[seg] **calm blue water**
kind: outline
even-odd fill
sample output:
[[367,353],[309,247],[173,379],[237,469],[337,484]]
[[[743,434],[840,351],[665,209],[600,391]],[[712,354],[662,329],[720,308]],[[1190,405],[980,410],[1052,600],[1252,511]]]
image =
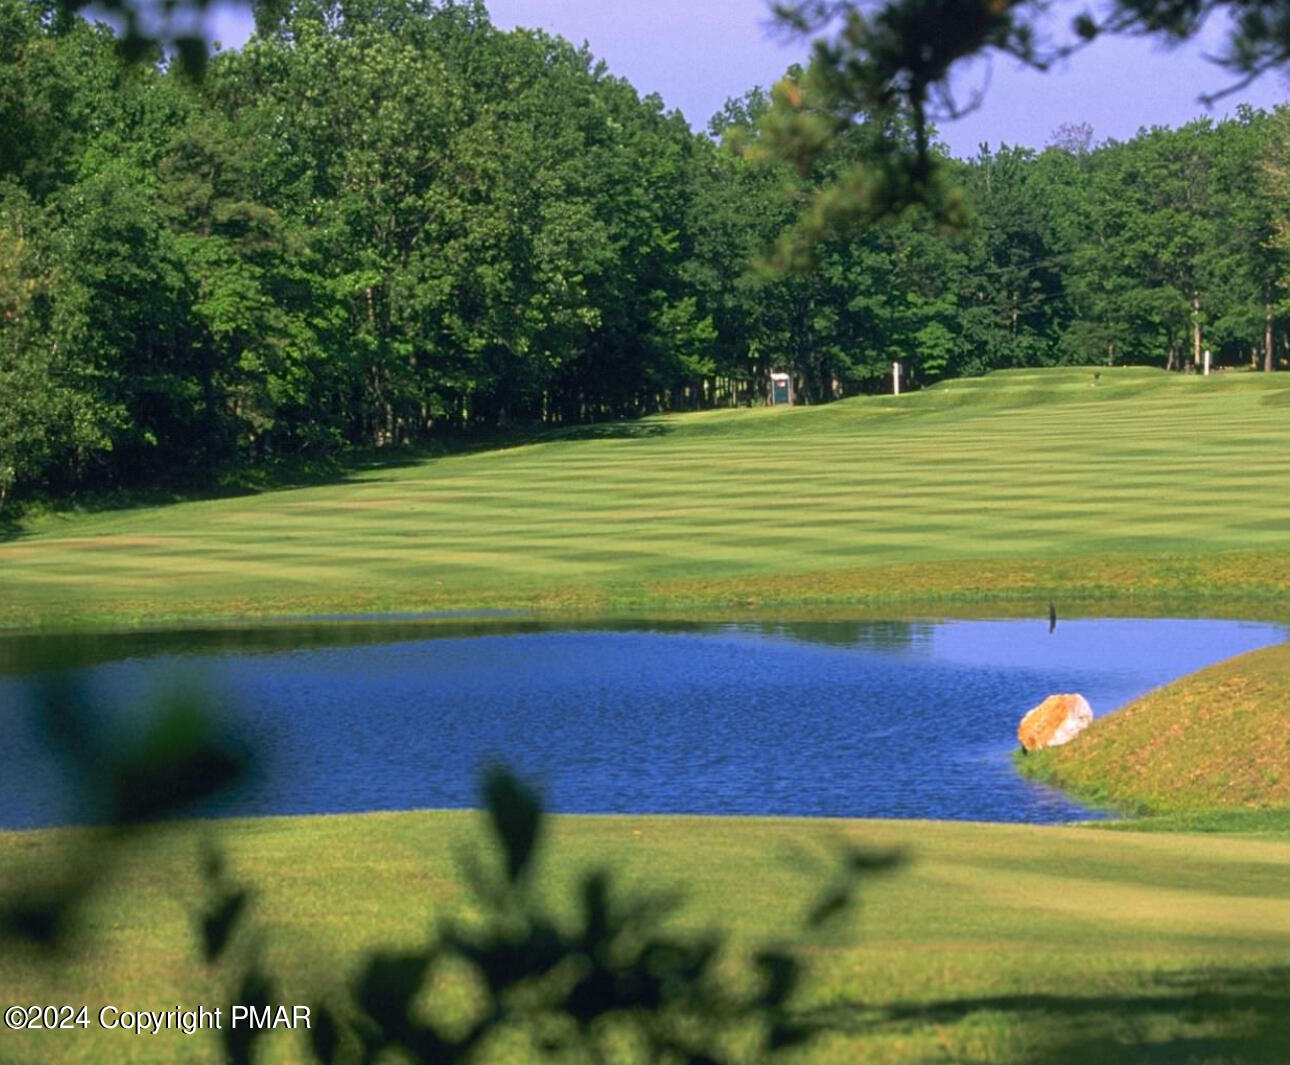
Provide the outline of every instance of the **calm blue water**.
[[82,684],[116,736],[135,730],[151,699],[179,687],[201,684],[228,722],[257,752],[258,772],[198,812],[220,816],[475,806],[479,767],[503,760],[538,785],[551,809],[566,812],[665,812],[903,817],[1053,822],[1089,816],[1057,793],[1017,778],[1008,761],[1020,715],[1052,692],[1082,691],[1100,715],[1190,670],[1287,637],[1279,626],[1202,620],[1065,620],[1051,636],[1044,620],[925,623],[815,623],[552,630],[518,622],[502,633],[429,637],[413,625],[0,641],[0,827],[33,827],[95,819],[71,791],[32,723],[36,686],[56,674]]

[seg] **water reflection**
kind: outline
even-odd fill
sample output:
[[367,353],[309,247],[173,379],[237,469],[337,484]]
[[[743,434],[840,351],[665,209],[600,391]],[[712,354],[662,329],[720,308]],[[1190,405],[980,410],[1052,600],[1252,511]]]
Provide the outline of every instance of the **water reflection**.
[[499,757],[543,784],[553,809],[574,812],[664,812],[916,817],[1047,822],[1087,816],[1062,796],[1018,779],[1008,763],[1020,714],[1053,691],[1082,691],[1100,714],[1205,663],[1286,638],[1280,627],[1239,622],[1110,620],[1063,622],[1052,636],[1040,621],[868,622],[766,622],[722,625],[621,623],[549,628],[528,619],[445,621],[405,622],[0,640],[0,708],[8,742],[0,755],[0,826],[25,827],[86,819],[60,786],[58,769],[32,729],[27,712],[36,683],[57,676],[86,685],[113,725],[107,735],[130,729],[151,697],[177,684],[201,685],[258,752],[263,772],[241,790],[203,812],[220,815],[471,806],[480,762]]
[[882,621],[853,621],[784,621],[741,623],[737,628],[776,638],[789,639],[838,647],[865,648],[881,651],[904,651],[919,645],[925,645],[931,638],[937,626],[930,622]]

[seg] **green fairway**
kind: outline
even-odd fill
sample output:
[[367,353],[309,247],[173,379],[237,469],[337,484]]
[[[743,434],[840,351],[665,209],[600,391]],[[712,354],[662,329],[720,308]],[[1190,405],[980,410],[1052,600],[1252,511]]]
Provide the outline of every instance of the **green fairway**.
[[[1289,911],[1284,877],[1290,841],[1101,832],[1073,829],[916,822],[821,822],[752,818],[556,818],[542,882],[555,898],[568,898],[577,872],[608,863],[634,888],[686,887],[690,896],[679,920],[690,928],[729,928],[737,961],[743,947],[790,935],[818,884],[788,857],[843,837],[866,844],[908,848],[909,865],[864,884],[860,914],[849,941],[812,951],[813,974],[797,1005],[803,1017],[836,1029],[808,1054],[810,1062],[1009,1062],[1206,1064],[1290,1061]],[[463,902],[453,854],[479,831],[479,817],[464,813],[410,813],[242,822],[219,827],[236,879],[256,886],[255,921],[288,974],[282,1002],[304,1002],[349,975],[362,948],[420,943],[434,914]],[[0,998],[7,1002],[66,1002],[155,1010],[227,1003],[231,993],[200,962],[192,919],[200,889],[193,835],[161,837],[134,853],[111,892],[93,904],[86,952],[47,970],[14,955],[0,956]],[[214,1061],[208,1034],[138,1036],[90,1028],[7,1037],[3,1058],[11,1062]],[[60,845],[75,845],[75,833],[0,834],[0,868],[40,863]],[[293,1036],[274,1035],[275,1061],[296,1060]]]
[[1104,370],[1096,387],[1089,370],[1016,371],[946,384],[908,396],[849,400],[821,408],[742,410],[662,417],[501,450],[454,456],[356,474],[344,483],[163,507],[43,517],[0,549],[0,624],[23,625],[490,606],[591,609],[737,606],[744,604],[868,604],[1029,599],[1273,598],[1290,588],[1290,390],[1277,375],[1182,376],[1141,369]]

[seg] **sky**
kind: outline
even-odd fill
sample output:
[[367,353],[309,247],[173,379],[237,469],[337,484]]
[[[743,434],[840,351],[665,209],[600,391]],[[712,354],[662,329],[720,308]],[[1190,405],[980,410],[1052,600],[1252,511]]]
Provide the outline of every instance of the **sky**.
[[[1038,74],[1002,57],[979,65],[955,88],[964,97],[972,87],[985,86],[984,105],[963,119],[940,125],[940,137],[958,157],[974,156],[981,143],[1043,147],[1062,123],[1089,123],[1096,141],[1130,139],[1142,126],[1177,126],[1206,115],[1217,119],[1234,112],[1240,102],[1267,109],[1290,98],[1290,83],[1281,75],[1269,75],[1207,111],[1196,97],[1228,86],[1230,77],[1202,57],[1205,50],[1216,51],[1222,40],[1221,26],[1214,26],[1198,41],[1172,51],[1147,40],[1100,40],[1053,71]],[[658,92],[669,109],[680,109],[694,129],[702,129],[727,98],[740,96],[754,85],[770,87],[791,63],[806,59],[807,43],[786,40],[771,27],[766,0],[487,0],[493,23],[501,28],[538,27],[589,47],[617,75],[628,79],[642,95]],[[239,46],[250,32],[250,16],[236,7],[220,7],[211,18],[210,33],[227,47]]]

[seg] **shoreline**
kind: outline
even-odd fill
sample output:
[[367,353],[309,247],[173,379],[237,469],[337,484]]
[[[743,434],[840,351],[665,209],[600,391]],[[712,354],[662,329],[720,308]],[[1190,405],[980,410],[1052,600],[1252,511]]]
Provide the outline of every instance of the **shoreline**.
[[[819,609],[805,612],[728,611],[705,615],[698,612],[586,616],[581,614],[550,615],[481,613],[388,618],[379,615],[219,622],[139,628],[119,627],[90,630],[0,632],[0,676],[39,668],[40,654],[58,655],[59,664],[66,664],[58,644],[64,639],[91,638],[87,665],[151,653],[176,653],[185,649],[171,641],[221,635],[231,642],[206,649],[247,652],[357,644],[412,638],[457,638],[538,631],[548,628],[577,630],[656,625],[683,629],[754,622],[912,620],[857,612]],[[1034,827],[1103,827],[1112,822],[1123,831],[1142,819],[1154,821],[1153,831],[1179,811],[1154,810],[1131,797],[1067,782],[1051,765],[1052,752],[1044,751],[1021,758],[1014,752],[1008,759],[1010,771],[1025,781],[1046,787],[1088,810],[1089,816],[1065,821],[995,820],[761,813],[677,812],[550,811],[552,817],[620,819],[781,821],[841,825],[857,822],[1022,825]],[[470,813],[473,806],[437,808],[416,807],[292,814],[271,813],[181,817],[175,823],[189,828],[284,819],[303,822],[316,818],[360,818],[380,815]],[[1230,669],[1243,658],[1273,650],[1290,656],[1290,638],[1251,652],[1244,652],[1178,676],[1100,715],[1094,725],[1114,718],[1166,690],[1200,682],[1211,671]],[[98,830],[100,824],[63,824],[32,827],[0,827],[0,834]],[[918,614],[915,618],[931,623],[964,620],[943,615]],[[310,636],[303,643],[274,641],[293,632]],[[1246,811],[1246,818],[1253,824],[1269,816],[1269,811]],[[1017,620],[1006,616],[983,617],[973,611],[974,620]],[[1211,812],[1232,818],[1230,809],[1217,804]],[[1212,820],[1201,819],[1199,831],[1214,831]],[[1087,746],[1088,732],[1069,747]],[[1271,808],[1271,823],[1278,825],[1278,807]],[[1066,620],[1084,620],[1080,612],[1071,612]],[[1194,821],[1198,811],[1195,807],[1183,811]],[[1071,752],[1056,748],[1058,758]]]

